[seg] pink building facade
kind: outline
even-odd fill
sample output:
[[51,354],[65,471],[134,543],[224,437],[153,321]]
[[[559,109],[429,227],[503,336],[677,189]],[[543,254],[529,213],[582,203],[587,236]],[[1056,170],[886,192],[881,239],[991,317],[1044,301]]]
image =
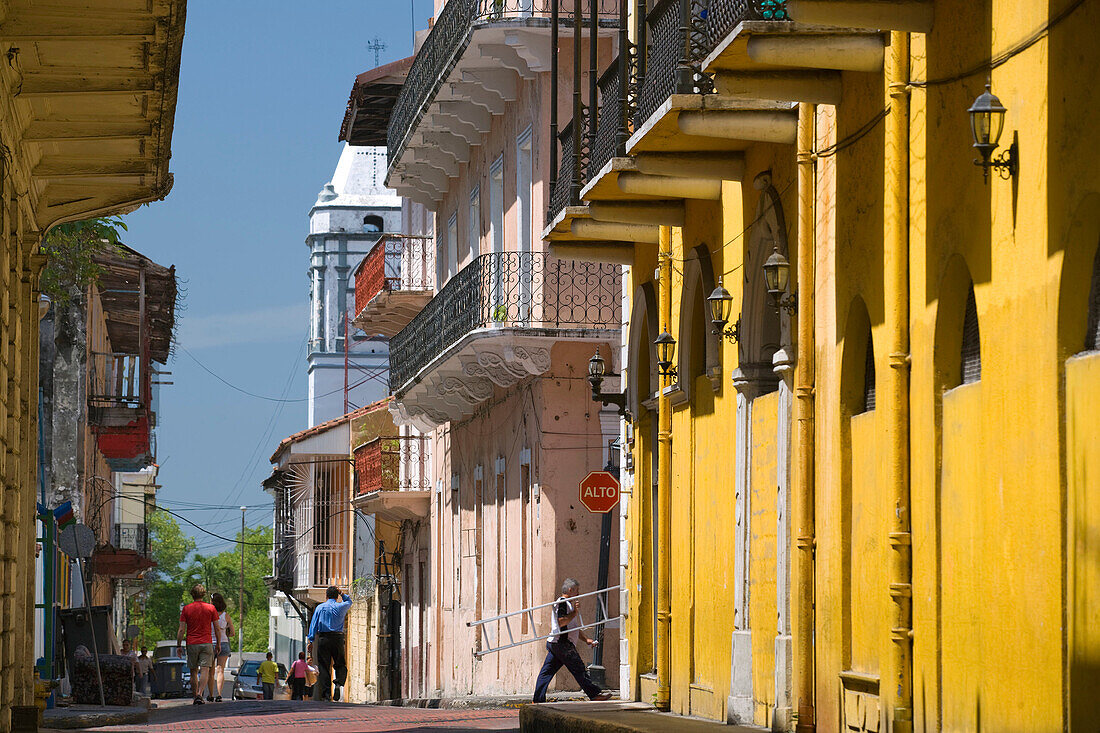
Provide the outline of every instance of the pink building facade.
[[[587,376],[588,362],[598,348],[613,372],[618,367],[621,315],[621,267],[559,258],[542,243],[551,180],[550,106],[568,109],[570,89],[552,90],[551,49],[555,34],[562,56],[572,55],[573,3],[561,3],[555,27],[550,3],[525,0],[452,0],[441,8],[412,61],[388,121],[389,184],[405,197],[406,234],[425,238],[433,272],[431,295],[410,307],[414,315],[397,314],[392,297],[386,303],[397,328],[390,341],[392,412],[402,431],[428,437],[430,474],[424,515],[405,522],[402,543],[402,677],[404,698],[531,693],[546,647],[539,641],[485,655],[491,647],[550,633],[549,610],[473,628],[470,623],[555,600],[564,577],[576,577],[584,592],[597,589],[602,515],[589,512],[579,501],[579,483],[590,471],[605,468],[620,432],[619,412],[592,401]],[[618,5],[597,6],[597,55],[608,60],[615,54]],[[619,643],[617,627],[605,631],[602,660],[608,688],[618,687]],[[619,582],[619,521],[612,521],[608,586]],[[595,621],[595,601],[581,603],[585,622]],[[609,613],[617,617],[619,595],[611,592]],[[564,673],[557,681],[561,689],[577,689]],[[594,10],[584,1],[580,8],[588,24]],[[582,53],[588,58],[591,33],[584,32]]]

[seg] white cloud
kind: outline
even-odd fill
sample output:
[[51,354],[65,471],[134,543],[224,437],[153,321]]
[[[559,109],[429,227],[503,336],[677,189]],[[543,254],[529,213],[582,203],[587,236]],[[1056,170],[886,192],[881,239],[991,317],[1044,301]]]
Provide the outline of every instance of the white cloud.
[[184,314],[177,338],[179,344],[190,350],[217,347],[231,344],[262,343],[304,339],[308,322],[308,307],[304,304],[295,304],[238,312],[227,312],[209,316],[193,317]]

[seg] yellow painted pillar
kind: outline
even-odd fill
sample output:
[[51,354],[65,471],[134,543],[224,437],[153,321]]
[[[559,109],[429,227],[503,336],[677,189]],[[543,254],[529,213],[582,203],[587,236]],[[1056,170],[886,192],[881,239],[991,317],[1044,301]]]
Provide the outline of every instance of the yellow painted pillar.
[[798,227],[797,273],[798,277],[798,352],[795,381],[798,462],[793,513],[797,552],[795,571],[795,614],[793,670],[797,715],[796,730],[800,733],[809,733],[815,730],[815,684],[814,653],[815,621],[814,607],[815,561],[815,409],[814,386],[815,375],[814,300],[815,293],[814,162],[813,156],[815,108],[812,104],[800,103],[797,142]]
[[[657,672],[657,689],[655,705],[658,709],[669,710],[671,697],[671,590],[670,586],[671,518],[671,464],[672,418],[671,402],[667,390],[671,379],[667,374],[659,377],[658,424],[658,488],[657,511],[658,517],[657,556],[657,635],[655,653]],[[671,333],[671,227],[660,226],[659,234],[659,331]]]
[[884,285],[885,320],[889,369],[885,377],[884,401],[888,452],[888,482],[892,496],[889,539],[891,552],[889,592],[894,605],[890,634],[892,643],[891,670],[894,682],[889,687],[894,733],[909,733],[912,729],[912,627],[911,612],[912,602],[909,461],[909,339],[908,238],[909,34],[893,31],[885,66],[889,113],[885,122]]

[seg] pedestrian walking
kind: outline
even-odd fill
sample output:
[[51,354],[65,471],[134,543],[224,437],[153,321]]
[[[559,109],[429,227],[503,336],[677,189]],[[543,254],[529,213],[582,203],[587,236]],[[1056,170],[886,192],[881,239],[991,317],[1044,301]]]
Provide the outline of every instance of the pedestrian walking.
[[273,700],[275,685],[278,678],[278,666],[272,661],[273,657],[272,652],[267,652],[265,661],[260,664],[257,670],[257,681],[261,684],[263,697],[264,700]]
[[298,657],[290,666],[288,673],[287,681],[291,688],[291,700],[303,700],[306,685],[308,666],[305,652],[299,652]]
[[326,601],[318,606],[314,611],[308,635],[309,645],[314,652],[318,667],[318,680],[314,685],[313,700],[328,700],[339,701],[341,697],[341,688],[346,682],[347,672],[345,649],[344,622],[351,605],[351,598],[335,586],[329,586],[326,591]]
[[597,646],[598,641],[587,637],[581,628],[583,624],[577,603],[570,600],[579,593],[579,584],[574,578],[567,578],[562,585],[561,594],[552,607],[552,628],[546,646],[548,652],[538,676],[533,698],[534,703],[545,702],[547,689],[555,674],[564,666],[573,676],[587,696],[593,700],[605,700],[610,698],[610,693],[604,692],[590,678],[575,645],[578,639],[593,647]]
[[133,677],[132,682],[132,689],[139,692],[139,677],[137,661],[138,656],[137,652],[133,650],[131,639],[124,639],[121,648],[121,655],[127,657],[131,664],[131,669]]
[[209,683],[209,672],[214,653],[212,627],[217,617],[217,611],[213,605],[203,602],[206,590],[202,584],[195,584],[190,591],[193,602],[182,607],[177,635],[177,654],[183,656],[183,642],[186,633],[187,662],[191,672],[191,682],[195,705],[204,704],[202,693]]
[[216,592],[211,595],[212,604],[219,615],[214,623],[215,647],[215,666],[213,678],[213,702],[222,702],[221,692],[224,684],[225,667],[230,654],[230,647],[229,638],[236,633],[231,618],[227,612],[227,604],[222,594]]
[[139,691],[146,695],[150,695],[151,689],[153,662],[149,656],[147,647],[143,645],[141,648],[141,652],[136,661],[138,670],[139,687]]

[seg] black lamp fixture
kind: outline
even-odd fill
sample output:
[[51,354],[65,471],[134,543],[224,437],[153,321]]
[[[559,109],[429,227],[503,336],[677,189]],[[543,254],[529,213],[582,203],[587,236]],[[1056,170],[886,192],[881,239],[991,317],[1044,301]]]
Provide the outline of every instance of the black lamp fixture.
[[974,164],[983,167],[984,179],[988,182],[990,169],[996,169],[1002,179],[1008,179],[1016,175],[1018,168],[1018,149],[1015,140],[1002,155],[994,157],[993,153],[997,148],[1003,129],[1006,109],[1000,101],[991,91],[991,85],[987,82],[984,93],[980,94],[968,110],[973,140],[973,147],[977,149],[982,158],[974,160]]
[[739,341],[741,320],[740,315],[732,327],[725,329],[725,325],[728,321],[733,303],[733,299],[729,292],[724,288],[720,277],[717,286],[707,298],[713,326],[712,333],[728,340],[732,343]]
[[619,376],[614,374],[610,375],[606,373],[606,363],[597,347],[595,354],[588,362],[588,378],[592,391],[592,400],[603,404],[616,406],[620,415],[626,416],[628,413],[626,407],[626,395],[622,393],[604,393],[600,391],[604,378],[608,376]]
[[796,293],[787,293],[790,273],[790,265],[786,257],[781,254],[776,247],[763,265],[766,288],[776,307],[786,310],[789,315],[793,315],[797,310],[797,300]]
[[677,374],[677,368],[672,364],[675,352],[676,340],[666,331],[662,331],[654,341],[656,347],[658,371],[661,376],[676,378]]

